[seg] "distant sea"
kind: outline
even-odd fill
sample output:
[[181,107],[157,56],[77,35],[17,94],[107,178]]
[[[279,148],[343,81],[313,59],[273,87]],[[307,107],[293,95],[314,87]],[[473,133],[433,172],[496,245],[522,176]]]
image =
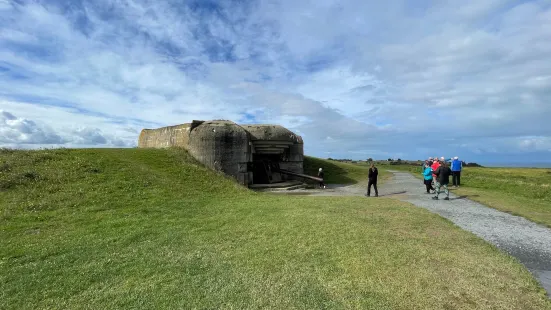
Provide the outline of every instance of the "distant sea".
[[498,167],[519,168],[551,168],[551,162],[526,163],[521,162],[493,163],[484,163],[480,162],[479,164],[486,167]]

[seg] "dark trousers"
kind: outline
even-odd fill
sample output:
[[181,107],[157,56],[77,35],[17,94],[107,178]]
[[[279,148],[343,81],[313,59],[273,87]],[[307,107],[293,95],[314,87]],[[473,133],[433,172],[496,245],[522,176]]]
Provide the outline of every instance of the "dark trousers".
[[434,192],[435,188],[432,185],[432,180],[425,180],[424,183],[426,187],[426,190],[427,194],[428,192],[429,194],[432,189]]
[[459,186],[460,184],[460,179],[461,171],[452,171],[452,182],[453,186]]
[[368,182],[367,195],[370,196],[371,190],[371,186],[373,186],[375,191],[375,196],[378,196],[377,181],[378,180],[369,180]]

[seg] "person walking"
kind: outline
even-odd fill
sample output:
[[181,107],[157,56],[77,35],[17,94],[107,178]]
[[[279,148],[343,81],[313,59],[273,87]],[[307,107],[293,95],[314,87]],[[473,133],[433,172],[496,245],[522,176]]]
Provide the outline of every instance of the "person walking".
[[432,185],[433,178],[432,173],[433,172],[431,167],[428,165],[428,161],[427,164],[423,173],[424,179],[424,183],[426,187],[426,193],[430,195],[430,191],[435,191],[435,190]]
[[429,161],[430,162],[432,161],[432,157],[429,157],[427,161],[426,159],[422,164],[422,171],[423,173],[427,165],[431,166],[430,165]]
[[455,156],[452,161],[451,165],[452,177],[452,182],[454,187],[459,187],[460,185],[460,179],[462,167],[462,162],[457,158],[459,157]]
[[[424,173],[427,166],[431,166],[429,165],[429,161],[432,158],[430,157],[429,156],[429,160],[424,160],[426,161],[423,161],[421,166],[422,166],[421,172],[422,174]],[[425,184],[425,180],[423,180],[423,184]]]
[[368,173],[368,181],[367,196],[370,197],[371,190],[371,186],[373,186],[375,191],[375,197],[378,197],[377,181],[378,177],[378,170],[373,163],[372,163]]
[[324,182],[324,172],[322,168],[319,168],[318,174],[317,176],[322,179],[319,183],[319,188],[326,188],[326,186]]
[[451,174],[451,170],[448,166],[447,162],[445,160],[434,173],[435,173],[437,177],[436,188],[436,196],[435,196],[431,198],[438,201],[441,187],[444,187],[444,189],[446,196],[443,200],[449,200],[449,191],[448,186],[449,182],[449,178]]
[[435,187],[438,186],[438,180],[436,174],[434,172],[439,168],[441,164],[438,160],[438,157],[435,157],[433,162],[431,166],[433,172],[432,177],[433,175],[433,180]]

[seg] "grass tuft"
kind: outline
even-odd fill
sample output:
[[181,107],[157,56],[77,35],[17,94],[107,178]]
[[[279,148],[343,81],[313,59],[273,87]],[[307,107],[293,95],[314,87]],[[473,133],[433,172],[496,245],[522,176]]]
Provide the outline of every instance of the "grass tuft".
[[7,163],[2,163],[0,166],[0,173],[5,172],[10,172],[11,170],[10,165]]

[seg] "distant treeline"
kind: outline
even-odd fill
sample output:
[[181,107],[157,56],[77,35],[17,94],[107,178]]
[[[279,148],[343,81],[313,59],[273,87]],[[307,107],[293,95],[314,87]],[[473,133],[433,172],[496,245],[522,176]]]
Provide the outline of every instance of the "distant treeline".
[[[410,160],[394,159],[389,158],[386,160],[376,160],[369,158],[366,160],[339,159],[328,158],[328,160],[333,161],[349,163],[354,163],[352,164],[361,163],[369,163],[373,162],[377,164],[400,165],[409,165],[420,166],[425,160],[418,160],[414,161]],[[463,167],[484,167],[474,162],[468,162],[462,161]]]

